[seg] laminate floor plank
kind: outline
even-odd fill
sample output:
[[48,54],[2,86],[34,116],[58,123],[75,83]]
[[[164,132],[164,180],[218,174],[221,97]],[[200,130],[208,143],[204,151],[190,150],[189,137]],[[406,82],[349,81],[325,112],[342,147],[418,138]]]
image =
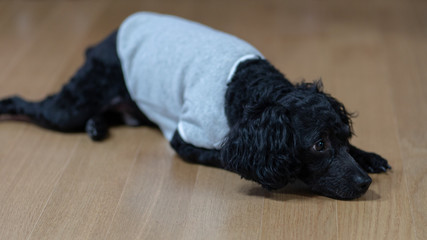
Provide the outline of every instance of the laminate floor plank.
[[97,43],[117,27],[125,17],[136,11],[153,11],[179,15],[236,35],[255,45],[274,65],[293,81],[322,79],[325,91],[343,102],[348,110],[359,113],[353,120],[355,133],[351,142],[363,149],[376,152],[388,159],[393,169],[385,174],[371,174],[373,182],[365,196],[353,201],[340,201],[312,194],[303,183],[298,182],[278,191],[269,192],[254,183],[242,179],[236,174],[213,168],[186,163],[178,157],[158,130],[144,127],[118,127],[111,129],[110,138],[100,143],[92,142],[85,133],[65,134],[45,130],[27,123],[0,121],[0,239],[419,239],[427,239],[426,174],[427,142],[427,71],[424,65],[427,60],[427,2],[420,0],[390,0],[341,2],[337,0],[317,1],[303,0],[299,1],[191,0],[143,0],[39,1],[0,1],[0,97],[20,94],[28,99],[36,100],[59,90],[82,63],[86,47]]
[[427,199],[427,166],[425,161],[427,158],[427,124],[425,120],[427,116],[427,71],[424,64],[427,60],[427,47],[425,43],[427,36],[426,21],[427,4],[422,1],[414,1],[411,5],[407,6],[408,11],[400,12],[391,18],[387,24],[392,24],[396,27],[395,31],[391,31],[384,22],[384,28],[385,36],[384,40],[387,51],[387,62],[389,66],[389,83],[392,87],[392,102],[397,120],[397,128],[399,139],[401,156],[403,163],[403,170],[406,174],[407,192],[411,204],[413,221],[417,238],[422,239],[427,238],[427,231],[425,227],[427,224],[427,207],[425,203]]

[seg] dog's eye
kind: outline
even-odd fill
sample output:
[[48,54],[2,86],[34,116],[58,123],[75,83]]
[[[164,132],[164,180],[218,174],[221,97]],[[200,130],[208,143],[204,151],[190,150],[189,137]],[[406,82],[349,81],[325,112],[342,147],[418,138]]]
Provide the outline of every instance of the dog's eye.
[[320,140],[313,145],[313,149],[316,151],[321,152],[325,150],[326,148],[326,144],[324,140],[322,140],[324,139]]

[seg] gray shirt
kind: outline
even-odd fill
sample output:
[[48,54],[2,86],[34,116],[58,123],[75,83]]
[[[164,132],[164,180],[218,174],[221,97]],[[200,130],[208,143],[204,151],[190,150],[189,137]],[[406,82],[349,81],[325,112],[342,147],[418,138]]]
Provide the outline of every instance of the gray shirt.
[[148,118],[159,126],[165,137],[170,141],[176,129],[184,141],[198,147],[210,149],[219,149],[229,129],[224,110],[225,95],[227,84],[231,79],[239,63],[248,59],[263,57],[254,47],[242,40],[233,36],[213,29],[198,23],[192,22],[178,17],[146,12],[141,12],[132,15],[123,22],[118,31],[117,50],[121,62],[126,85],[132,98]]

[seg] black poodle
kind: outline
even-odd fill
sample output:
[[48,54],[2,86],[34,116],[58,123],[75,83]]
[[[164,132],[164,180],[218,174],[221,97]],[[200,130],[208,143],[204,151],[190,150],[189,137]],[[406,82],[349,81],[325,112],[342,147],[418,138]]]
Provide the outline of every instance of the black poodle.
[[[352,133],[351,116],[340,102],[322,91],[321,81],[293,85],[283,75],[261,56],[243,60],[236,66],[231,79],[224,87],[224,93],[218,100],[223,110],[217,112],[219,117],[223,111],[227,125],[226,134],[217,147],[206,147],[201,144],[189,143],[177,127],[168,138],[173,149],[186,161],[222,168],[236,173],[247,179],[257,182],[267,189],[271,190],[281,188],[297,179],[301,179],[316,193],[338,199],[356,199],[366,192],[372,181],[366,172],[371,173],[386,172],[390,167],[385,159],[378,155],[360,150],[349,143]],[[141,108],[126,83],[126,75],[118,47],[120,28],[99,44],[87,50],[85,63],[59,93],[50,96],[39,102],[30,102],[16,96],[0,100],[0,114],[11,119],[25,119],[46,128],[66,132],[86,131],[93,140],[101,140],[107,137],[109,126],[123,124],[134,126],[160,126],[148,112]],[[197,101],[203,108],[195,110],[197,116],[205,114],[203,107],[211,102],[202,98]],[[156,39],[160,48],[173,51],[164,46],[163,42]],[[175,109],[179,119],[183,109]],[[209,131],[222,131],[211,125]],[[211,117],[207,121],[211,120],[215,123],[217,119]],[[217,89],[209,89],[213,92],[222,92]],[[185,105],[185,96],[180,95],[184,99],[181,105]],[[181,72],[182,79],[188,76]],[[162,108],[163,101],[156,108]],[[207,69],[214,66],[207,65]],[[161,96],[167,100],[168,96]],[[184,44],[178,40],[178,44]]]

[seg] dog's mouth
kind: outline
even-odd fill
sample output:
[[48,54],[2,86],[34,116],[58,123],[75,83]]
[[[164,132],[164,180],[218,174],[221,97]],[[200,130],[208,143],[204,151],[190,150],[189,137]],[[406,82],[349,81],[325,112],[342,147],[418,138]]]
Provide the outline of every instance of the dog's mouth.
[[340,186],[332,186],[320,188],[314,186],[311,188],[313,192],[330,198],[341,200],[351,200],[359,198],[364,194],[366,193],[372,181],[369,177],[363,183],[351,184],[344,184]]
[[361,192],[356,192],[352,191],[348,192],[334,191],[314,191],[318,194],[327,197],[339,200],[353,200],[361,197],[367,191]]
[[321,178],[316,181],[312,181],[311,184],[307,183],[312,191],[317,194],[325,196],[330,198],[342,200],[350,200],[358,198],[365,194],[369,188],[373,180],[366,174],[357,175],[359,174],[352,175],[350,174],[345,177],[340,178],[328,177]]

